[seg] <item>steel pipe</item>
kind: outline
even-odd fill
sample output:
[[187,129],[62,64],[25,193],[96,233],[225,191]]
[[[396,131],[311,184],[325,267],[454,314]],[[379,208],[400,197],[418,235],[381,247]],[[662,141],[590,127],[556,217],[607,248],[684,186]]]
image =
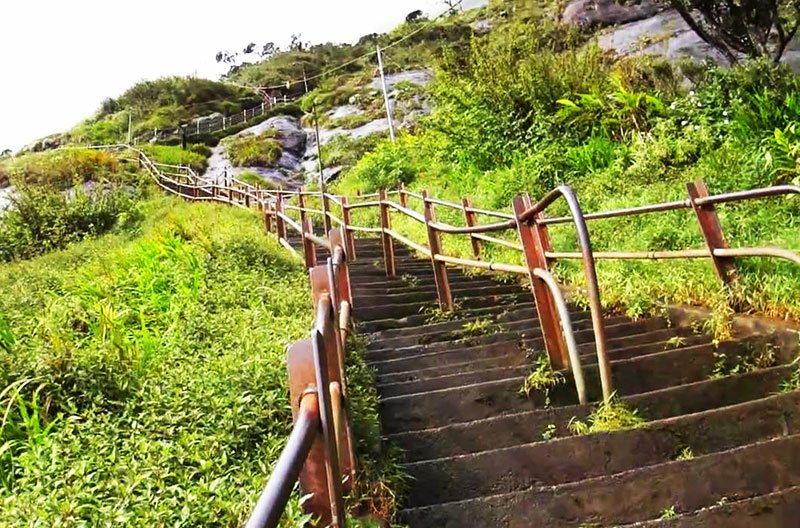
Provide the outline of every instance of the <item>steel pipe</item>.
[[288,440],[252,513],[244,528],[276,528],[279,524],[287,504],[315,438],[320,428],[320,413],[319,404],[316,392],[309,392],[304,395],[301,401],[298,416]]
[[565,300],[558,284],[550,272],[538,268],[533,270],[533,274],[544,282],[549,288],[557,309],[562,329],[563,336],[568,350],[570,361],[570,365],[578,395],[579,403],[583,405],[588,402],[584,377],[579,354],[579,349],[575,338],[570,314]]

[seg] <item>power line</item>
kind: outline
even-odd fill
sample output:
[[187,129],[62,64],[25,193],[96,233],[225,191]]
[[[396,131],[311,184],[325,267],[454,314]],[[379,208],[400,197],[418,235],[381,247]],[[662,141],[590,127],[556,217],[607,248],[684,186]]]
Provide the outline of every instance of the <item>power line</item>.
[[[259,90],[270,90],[282,88],[290,88],[294,85],[318,79],[330,74],[338,71],[369,57],[375,55],[378,51],[370,51],[358,57],[311,77],[297,79],[288,81],[280,85],[268,86],[249,86],[229,81],[226,82],[240,87]],[[452,12],[456,8],[461,7],[463,0],[459,0],[457,4],[447,9],[418,28],[388,45],[381,47],[382,50],[386,50],[396,46],[427,29],[439,20]]]

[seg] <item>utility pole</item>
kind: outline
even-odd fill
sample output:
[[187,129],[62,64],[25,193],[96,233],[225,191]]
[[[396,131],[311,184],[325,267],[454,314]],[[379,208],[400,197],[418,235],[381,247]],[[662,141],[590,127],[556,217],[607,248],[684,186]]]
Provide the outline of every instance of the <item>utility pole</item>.
[[305,67],[303,67],[303,78],[305,90],[306,95],[309,91],[308,84]]
[[390,101],[389,99],[386,82],[384,71],[381,51],[380,46],[377,46],[377,57],[381,80],[385,103],[390,136],[392,142],[395,142],[395,133]]
[[132,143],[132,115],[129,109],[128,113],[129,121],[128,126],[127,143],[129,147]]
[[313,112],[317,148],[320,188],[320,196],[323,215],[323,220],[326,235],[330,232],[331,226],[330,219],[328,216],[328,202],[325,196],[326,192],[326,184],[324,176],[324,169],[322,157],[320,135],[318,121],[318,117],[316,104],[312,106]]

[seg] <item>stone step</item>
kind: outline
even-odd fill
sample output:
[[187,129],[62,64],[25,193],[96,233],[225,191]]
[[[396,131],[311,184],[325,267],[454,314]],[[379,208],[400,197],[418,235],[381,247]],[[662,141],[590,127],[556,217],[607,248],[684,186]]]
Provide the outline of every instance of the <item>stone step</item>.
[[694,458],[671,462],[551,487],[535,487],[528,490],[409,509],[401,513],[402,520],[415,528],[468,526],[475,527],[522,526],[573,527],[581,523],[607,525],[630,523],[658,518],[664,510],[693,511],[728,499],[753,497],[800,485],[800,435],[793,435]]
[[[487,407],[494,403],[497,411],[488,408],[482,415],[461,421],[455,415],[436,420],[426,416],[407,415],[403,417],[382,413],[384,430],[392,441],[408,451],[425,452],[440,444],[450,444],[453,451],[442,456],[474,452],[532,442],[549,432],[558,436],[570,435],[568,425],[572,417],[583,420],[591,411],[591,405],[578,405],[543,408],[535,408],[528,400],[516,398],[515,394],[499,402],[473,402]],[[791,366],[780,366],[744,374],[700,381],[682,386],[670,387],[652,392],[620,397],[626,405],[648,419],[653,420],[694,413],[765,397],[778,391],[782,383],[792,376]],[[516,408],[508,404],[507,400],[519,404]],[[491,439],[491,444],[486,444],[484,439]]]
[[[414,329],[442,323],[452,322],[449,318],[443,321],[426,314],[416,314],[397,318],[389,318],[370,320],[358,320],[359,330],[366,334],[373,334],[372,340],[378,339],[382,336],[401,335],[406,329]],[[463,308],[458,311],[456,320],[467,321],[475,318],[491,316],[504,316],[508,314],[516,314],[524,311],[531,317],[536,317],[535,304],[531,301],[517,303],[512,306],[503,305],[482,307],[470,309]],[[373,336],[379,332],[381,336]]]
[[717,504],[696,511],[667,518],[625,525],[628,528],[755,528],[787,528],[797,526],[800,518],[800,486],[794,486],[771,493],[741,500],[722,500]]
[[513,446],[473,454],[413,462],[405,466],[406,471],[418,484],[411,489],[409,505],[420,506],[510,492],[537,486],[558,485],[668,462],[677,458],[687,447],[695,457],[783,436],[800,433],[800,413],[794,412],[800,404],[800,392],[794,392],[694,414],[650,422],[640,428],[570,437]]

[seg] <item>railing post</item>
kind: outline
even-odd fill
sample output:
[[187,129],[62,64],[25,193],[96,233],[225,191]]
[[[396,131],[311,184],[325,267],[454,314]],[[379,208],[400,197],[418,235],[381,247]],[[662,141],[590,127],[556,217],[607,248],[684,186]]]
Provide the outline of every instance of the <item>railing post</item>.
[[264,224],[266,233],[271,233],[272,229],[271,215],[271,211],[269,209],[268,204],[265,203],[263,210],[264,216]]
[[281,215],[283,212],[283,194],[279,191],[276,197],[276,229],[279,240],[285,240],[287,236],[286,227],[285,223]]
[[536,305],[540,325],[542,329],[546,350],[553,369],[560,370],[569,367],[569,356],[561,333],[559,321],[555,306],[547,286],[542,280],[535,276],[534,270],[538,268],[548,270],[547,260],[545,254],[547,244],[545,231],[535,224],[535,218],[526,223],[520,220],[522,216],[531,206],[531,201],[528,195],[516,196],[513,202],[513,211],[516,218],[518,231],[528,269],[529,277]]
[[317,265],[316,258],[316,248],[314,242],[305,235],[313,234],[312,218],[305,218],[302,222],[301,226],[302,228],[302,241],[304,253],[304,259],[307,270],[313,268]]
[[[322,434],[317,434],[313,442],[311,449],[302,469],[299,479],[303,492],[310,496],[303,504],[303,511],[319,518],[323,526],[329,525],[333,518],[327,471],[325,442]],[[290,400],[294,421],[297,421],[300,409],[300,403],[305,395],[311,392],[316,392],[320,401],[315,366],[313,345],[311,340],[305,340],[294,343],[287,349],[287,366],[290,395]]]
[[397,188],[398,190],[399,200],[402,207],[408,207],[408,196],[406,192],[405,184],[403,182],[399,182]]
[[394,250],[394,242],[392,237],[386,231],[391,229],[391,222],[389,206],[384,202],[387,202],[387,194],[384,188],[379,191],[380,211],[380,216],[382,231],[382,242],[386,273],[387,277],[396,277],[396,268]]
[[325,228],[325,232],[328,233],[332,228],[331,220],[329,216],[330,207],[328,194],[323,191],[321,194],[321,203],[323,214],[323,224]]
[[354,233],[348,228],[352,225],[351,212],[349,208],[349,203],[347,197],[343,196],[341,198],[341,208],[345,241],[345,245],[347,256],[349,261],[353,261],[356,259],[356,255]]
[[[477,224],[477,215],[471,211],[472,205],[470,199],[465,197],[462,201],[463,210],[466,224],[469,227],[475,227]],[[472,234],[470,236],[474,255],[476,259],[480,259],[482,248],[482,242]]]
[[322,337],[326,355],[327,372],[329,381],[327,385],[331,391],[337,392],[340,397],[341,419],[334,418],[337,434],[338,458],[341,462],[342,475],[346,476],[345,487],[350,492],[355,482],[355,476],[356,470],[353,438],[346,404],[347,390],[345,379],[345,369],[344,350],[338,326],[338,318],[334,315],[339,311],[333,308],[333,290],[330,280],[329,269],[328,265],[320,265],[310,269],[310,274],[314,306],[318,308],[319,302],[326,299],[330,302],[332,319],[330,327],[331,331]]
[[707,246],[717,275],[725,286],[737,280],[738,276],[734,257],[721,257],[714,254],[714,249],[727,249],[729,245],[724,235],[714,204],[702,205],[697,204],[696,200],[710,196],[705,182],[701,179],[691,183],[687,183],[689,198],[697,218],[700,229]]
[[427,190],[422,192],[424,207],[424,211],[429,247],[431,254],[431,260],[433,268],[439,304],[441,310],[448,312],[453,310],[454,305],[445,263],[436,260],[436,255],[442,254],[441,239],[440,233],[431,225],[436,222],[434,204],[428,201],[429,194]]
[[344,227],[332,229],[327,236],[331,244],[332,254],[336,247],[344,248],[345,256],[342,266],[344,268],[337,279],[337,283],[340,300],[346,301],[352,306],[353,303],[349,273],[349,266],[350,256],[346,246],[346,231]]

